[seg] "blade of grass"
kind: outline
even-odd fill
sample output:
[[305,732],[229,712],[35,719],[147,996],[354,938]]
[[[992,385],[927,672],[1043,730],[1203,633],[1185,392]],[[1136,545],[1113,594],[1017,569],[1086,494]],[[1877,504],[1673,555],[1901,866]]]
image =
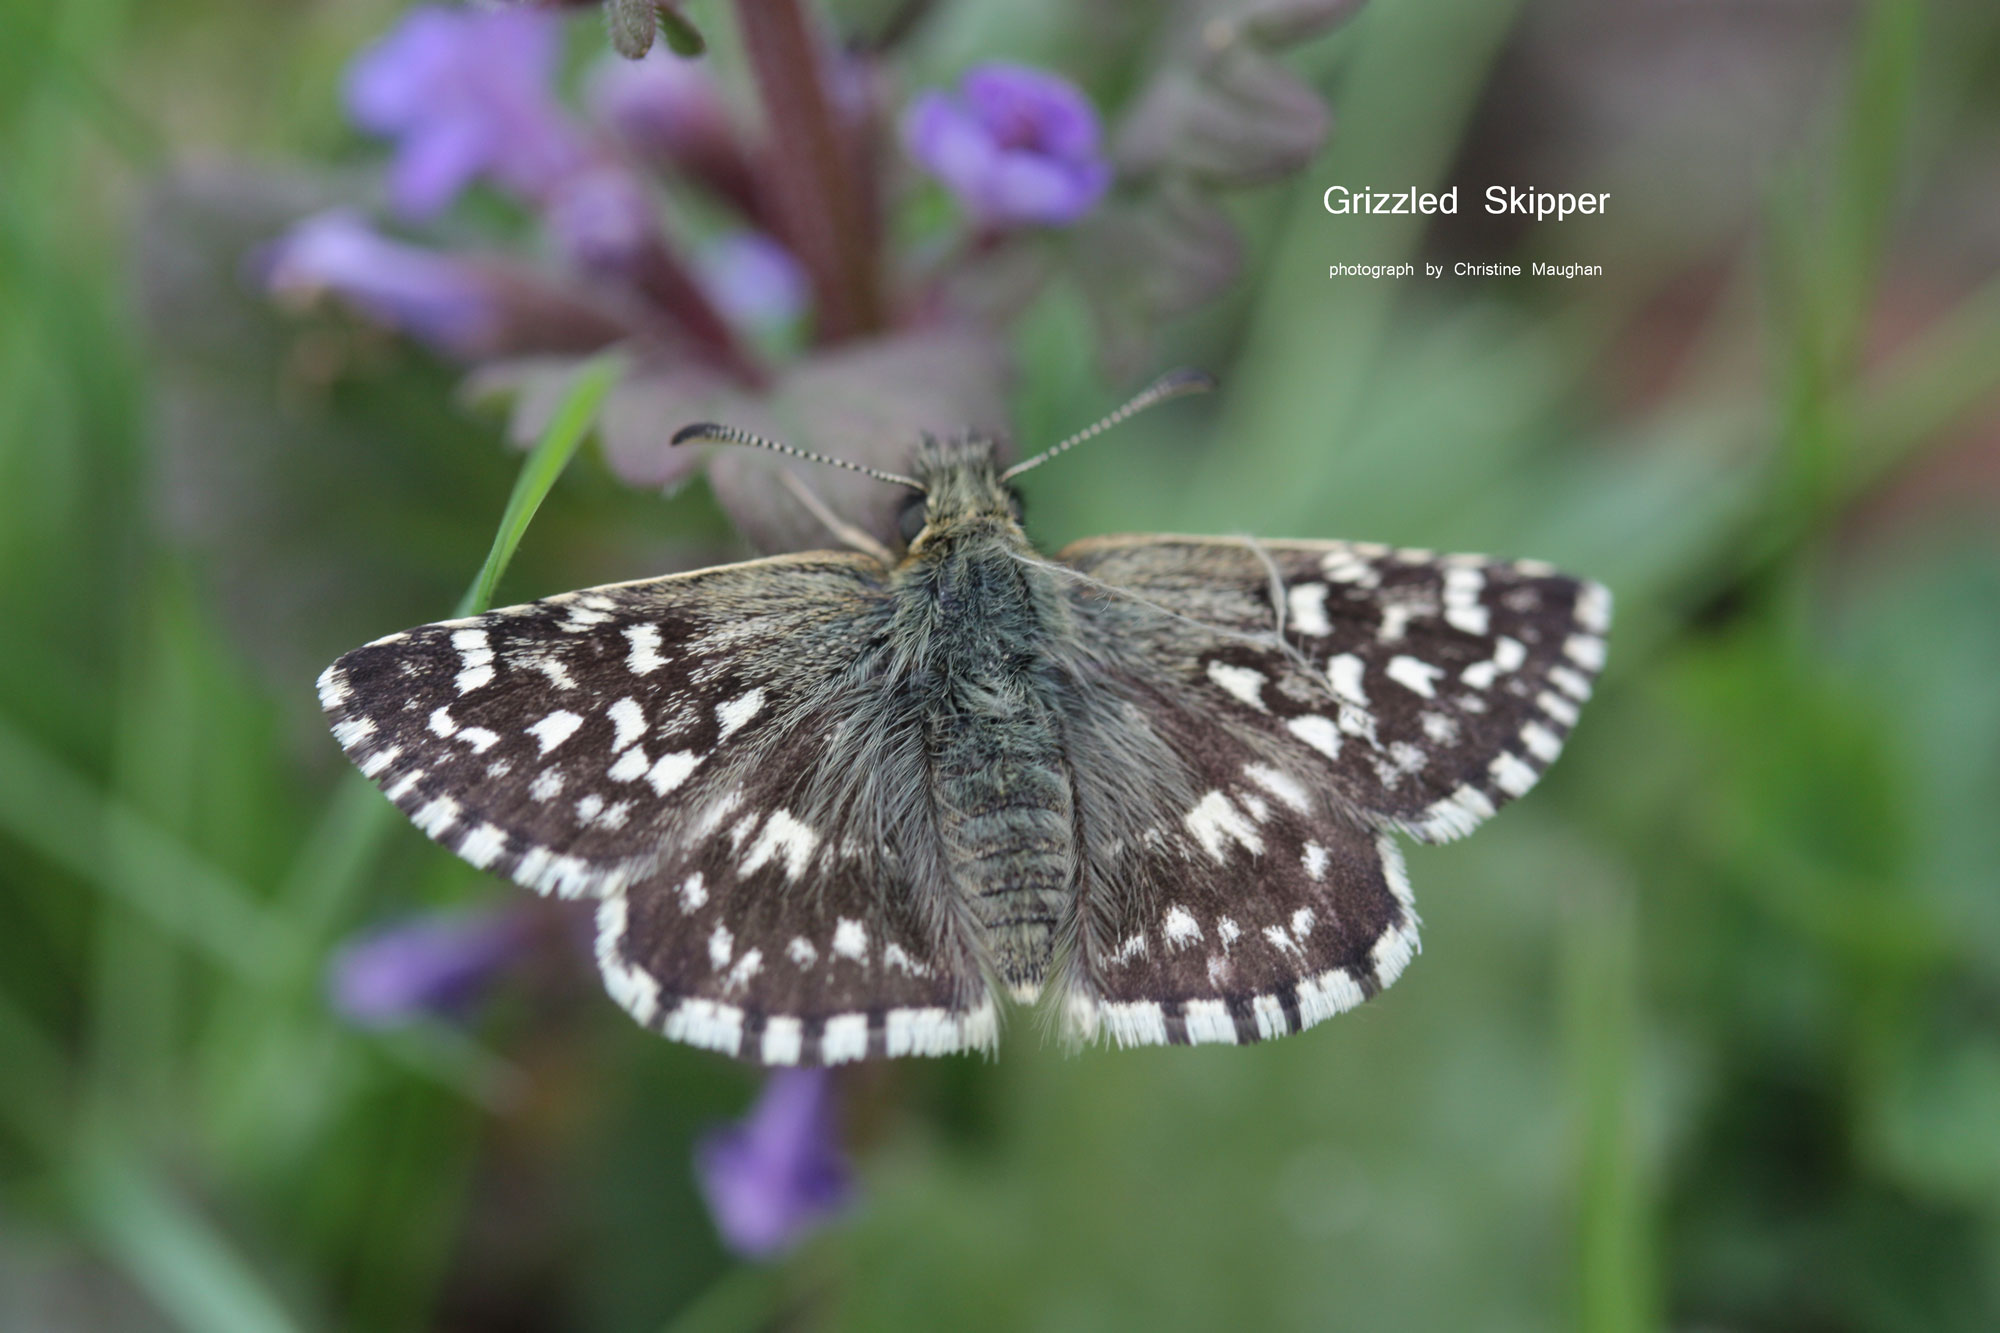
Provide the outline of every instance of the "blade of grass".
[[487,560],[454,614],[461,617],[477,614],[489,607],[497,584],[512,558],[532,518],[588,433],[606,396],[623,371],[623,358],[615,352],[598,356],[582,366],[539,441],[530,452],[504,510]]
[[196,1212],[138,1162],[106,1149],[81,1158],[68,1179],[71,1202],[106,1253],[172,1320],[192,1333],[289,1333],[302,1327],[258,1278],[246,1260]]
[[287,922],[264,909],[243,884],[49,756],[5,719],[0,719],[0,829],[52,863],[133,908],[239,977],[262,986],[274,978],[299,949]]
[[[337,919],[371,868],[396,820],[392,808],[360,773],[349,773],[334,795],[281,890],[280,900],[290,904],[307,933],[318,936]],[[496,589],[536,512],[587,436],[608,392],[624,369],[623,358],[615,352],[601,355],[584,364],[525,460],[498,525],[488,556],[453,613],[460,618],[488,610]]]

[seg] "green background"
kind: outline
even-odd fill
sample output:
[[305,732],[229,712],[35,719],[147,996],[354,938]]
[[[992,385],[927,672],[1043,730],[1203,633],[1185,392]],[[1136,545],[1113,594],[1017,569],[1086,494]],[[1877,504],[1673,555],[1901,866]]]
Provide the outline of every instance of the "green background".
[[[1538,791],[1465,844],[1410,851],[1426,950],[1396,988],[1358,1012],[1271,1047],[1061,1055],[1016,1022],[997,1061],[908,1062],[847,1080],[859,1206],[777,1266],[740,1266],[720,1248],[691,1181],[691,1137],[749,1102],[754,1072],[645,1035],[604,999],[560,932],[468,1021],[370,1035],[343,1027],[322,998],[327,953],[351,931],[423,907],[508,896],[348,787],[310,701],[317,666],[364,637],[444,614],[481,564],[518,465],[493,420],[454,403],[452,370],[392,342],[263,310],[232,265],[257,228],[204,253],[161,179],[220,160],[367,189],[379,156],[339,120],[339,70],[398,7],[225,0],[0,2],[0,1325],[10,1329],[407,1329],[1088,1328],[1942,1330],[2000,1328],[2000,279],[2000,14],[1987,5],[1705,6],[1382,0],[1295,59],[1335,107],[1336,136],[1300,178],[1234,198],[1250,267],[1221,302],[1167,330],[1160,361],[1200,361],[1225,382],[1217,400],[1166,408],[1029,479],[1030,522],[1047,548],[1095,531],[1168,529],[1351,538],[1542,557],[1609,582],[1619,599],[1609,670],[1565,757]],[[622,490],[587,449],[526,535],[502,600],[703,562],[736,552],[703,486],[666,501]],[[947,6],[906,74],[912,85],[997,54],[1058,66],[1115,103],[1129,74],[1079,10],[1053,4]],[[1058,285],[1018,325],[1013,404],[1021,438],[1047,442],[1109,407],[1080,299]],[[1604,262],[1600,280],[1327,281],[1328,263],[1416,259]],[[1456,183],[1466,214],[1426,233],[1406,218],[1332,219],[1316,203],[1325,185]],[[1487,183],[1609,190],[1607,217],[1498,228],[1474,213]]]

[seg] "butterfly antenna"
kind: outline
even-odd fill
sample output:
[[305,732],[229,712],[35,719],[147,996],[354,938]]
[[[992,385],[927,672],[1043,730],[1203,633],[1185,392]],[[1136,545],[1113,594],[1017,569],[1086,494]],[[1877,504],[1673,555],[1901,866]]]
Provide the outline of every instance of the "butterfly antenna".
[[1001,476],[1009,480],[1114,427],[1147,408],[1176,397],[1213,390],[1217,386],[1213,377],[1199,370],[1181,368],[1163,375],[1127,402],[1095,423],[1040,453],[1007,469]]
[[690,442],[707,442],[743,445],[761,448],[802,460],[836,467],[923,492],[926,488],[913,478],[840,459],[806,451],[735,427],[713,423],[696,423],[681,428],[671,437],[670,445],[676,446]]

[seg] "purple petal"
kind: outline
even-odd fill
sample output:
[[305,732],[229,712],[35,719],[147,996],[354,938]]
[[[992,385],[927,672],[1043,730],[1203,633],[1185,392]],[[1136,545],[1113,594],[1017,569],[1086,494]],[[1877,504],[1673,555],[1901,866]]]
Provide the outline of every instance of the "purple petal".
[[499,318],[494,296],[473,268],[449,257],[382,237],[350,212],[322,214],[303,221],[263,252],[258,261],[265,289],[277,295],[309,300],[329,292],[377,321],[453,354],[471,355],[491,341]]
[[1075,86],[1057,76],[1025,66],[988,64],[970,70],[961,81],[962,94],[977,116],[1004,142],[1059,158],[1079,161],[1098,152],[1099,124],[1093,107]]
[[1045,71],[1010,65],[984,65],[967,73],[956,96],[932,90],[912,101],[903,120],[904,143],[911,157],[940,180],[978,220],[991,226],[1067,225],[1091,211],[1107,189],[1112,175],[1099,150],[1099,126],[1093,107],[1073,85]]
[[624,142],[641,151],[670,156],[712,137],[727,137],[730,131],[727,111],[712,76],[701,62],[674,57],[657,48],[638,62],[610,56],[592,73],[585,96],[593,117]]
[[739,1124],[711,1132],[696,1145],[696,1175],[723,1240],[740,1254],[766,1258],[788,1248],[846,1203],[852,1194],[850,1170],[836,1147],[836,1108],[831,1075],[824,1069],[784,1069],[773,1072],[748,1117]]
[[486,167],[490,151],[486,129],[472,117],[433,121],[406,137],[390,171],[389,184],[390,198],[397,211],[407,218],[421,219],[433,216],[449,205]]
[[535,200],[588,158],[588,148],[554,99],[551,84],[560,41],[559,20],[551,13],[520,7],[498,10],[451,10],[419,8],[353,63],[346,86],[348,112],[359,127],[399,141],[395,172],[397,203],[417,216],[437,211],[475,177],[486,173],[521,195]]
[[805,308],[809,287],[803,268],[787,249],[763,233],[737,232],[707,247],[699,257],[699,275],[703,288],[720,311],[735,324],[752,329],[782,325],[798,317]]
[[572,175],[549,197],[544,217],[552,235],[572,261],[587,269],[615,272],[630,264],[658,237],[658,224],[653,205],[640,181],[621,168],[606,166]]
[[489,910],[435,915],[406,922],[352,939],[337,952],[327,971],[331,1005],[350,1022],[363,1027],[390,1027],[427,1014],[451,1011],[469,1001],[521,954],[528,940],[527,918],[519,910]]

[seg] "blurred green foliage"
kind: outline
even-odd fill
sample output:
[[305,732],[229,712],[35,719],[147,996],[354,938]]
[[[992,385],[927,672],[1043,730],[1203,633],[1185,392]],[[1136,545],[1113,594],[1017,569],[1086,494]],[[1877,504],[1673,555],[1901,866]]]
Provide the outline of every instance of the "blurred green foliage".
[[[1428,955],[1393,992],[1335,1023],[1269,1047],[1061,1055],[1017,1023],[1001,1057],[861,1071],[849,1088],[864,1202],[777,1269],[736,1268],[714,1239],[689,1177],[692,1134],[748,1098],[750,1072],[634,1030],[566,949],[554,948],[472,1022],[364,1035],[337,1023],[319,990],[328,947],[355,926],[420,905],[508,893],[412,834],[339,766],[311,708],[315,665],[363,637],[446,612],[485,554],[516,468],[493,423],[453,407],[449,372],[405,350],[260,312],[225,264],[206,313],[149,295],[136,262],[164,224],[147,186],[169,163],[218,154],[277,161],[359,155],[336,115],[340,62],[397,11],[393,4],[0,2],[0,1327],[84,1329],[739,1329],[755,1327],[1970,1330],[2000,1327],[2000,552],[1990,509],[2000,283],[1975,243],[1911,332],[1905,297],[1931,251],[1935,202],[2000,129],[2000,18],[1986,7],[1872,0],[1835,28],[1830,76],[1726,232],[1628,212],[1590,236],[1618,259],[1598,284],[1324,284],[1328,259],[1396,260],[1443,244],[1395,217],[1334,233],[1312,204],[1325,181],[1444,182],[1509,134],[1504,95],[1558,5],[1383,0],[1304,56],[1342,127],[1304,180],[1243,201],[1255,270],[1223,307],[1172,332],[1176,356],[1215,367],[1229,389],[1213,408],[1170,409],[1033,477],[1029,504],[1046,546],[1094,531],[1173,528],[1355,538],[1536,555],[1607,580],[1621,602],[1611,670],[1565,758],[1534,797],[1465,844],[1413,852]],[[715,557],[728,538],[700,489],[665,503],[619,491],[586,454],[555,489],[499,592],[507,600]],[[1015,415],[1024,438],[1047,441],[1103,408],[1077,296],[1052,290],[1021,323]],[[1067,6],[958,5],[934,23],[929,60],[1004,53],[1064,64]],[[1663,390],[1623,390],[1655,369],[1649,310],[1702,281],[1711,287]],[[1081,41],[1072,71],[1116,89],[1120,63]],[[193,469],[160,443],[177,431],[219,448]]]

